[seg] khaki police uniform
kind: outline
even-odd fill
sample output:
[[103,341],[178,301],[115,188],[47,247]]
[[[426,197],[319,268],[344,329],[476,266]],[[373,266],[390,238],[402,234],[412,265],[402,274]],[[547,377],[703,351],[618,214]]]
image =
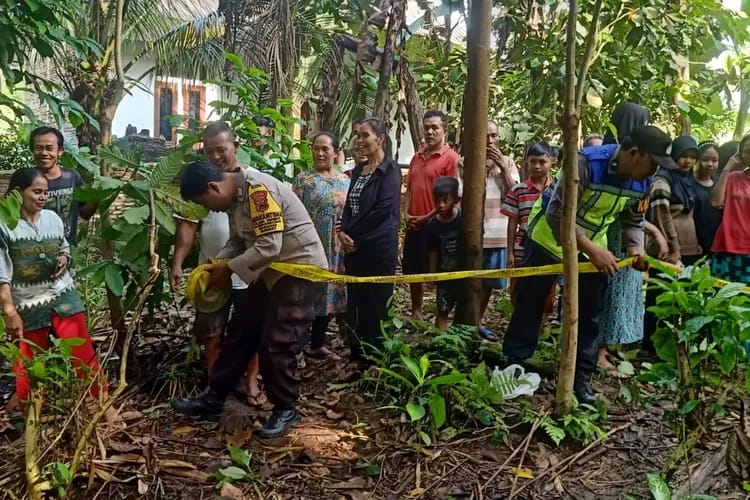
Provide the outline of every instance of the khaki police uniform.
[[292,408],[298,397],[300,381],[295,357],[306,343],[310,325],[314,318],[314,296],[320,292],[321,285],[273,271],[268,266],[273,262],[309,264],[324,268],[328,265],[322,244],[306,209],[290,187],[263,172],[244,171],[244,183],[238,188],[236,204],[229,210],[230,240],[217,257],[230,259],[228,263],[231,270],[250,285],[248,290],[236,290],[235,312],[230,320],[219,357],[210,376],[211,389],[226,395],[235,388],[251,357],[257,352],[267,395],[276,408]]

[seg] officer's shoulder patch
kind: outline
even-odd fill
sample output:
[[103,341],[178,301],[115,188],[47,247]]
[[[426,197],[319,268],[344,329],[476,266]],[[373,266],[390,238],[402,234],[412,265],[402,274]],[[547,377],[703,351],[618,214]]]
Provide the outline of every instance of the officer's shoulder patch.
[[249,184],[248,191],[249,212],[253,223],[255,236],[259,236],[275,232],[279,232],[284,230],[284,223],[282,211],[280,205],[265,185],[261,184]]

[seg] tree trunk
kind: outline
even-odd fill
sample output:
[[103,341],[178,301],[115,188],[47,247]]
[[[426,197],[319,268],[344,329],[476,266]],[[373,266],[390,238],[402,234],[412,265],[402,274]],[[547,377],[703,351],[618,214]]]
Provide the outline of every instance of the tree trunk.
[[[463,222],[461,238],[461,269],[480,269],[482,261],[483,215],[486,176],[485,172],[489,87],[489,72],[491,13],[492,2],[488,0],[472,0],[470,7],[467,40],[468,70],[463,113],[466,130],[464,143],[465,151],[464,183],[462,204]],[[466,286],[460,287],[464,295],[458,304],[456,314],[456,323],[476,325],[479,319],[480,307],[480,279],[467,280]]]
[[424,112],[422,104],[419,97],[416,81],[409,67],[406,51],[402,50],[399,63],[399,70],[400,86],[405,95],[405,101],[408,125],[413,145],[415,152],[419,147],[422,134],[422,120]]
[[562,240],[564,275],[564,307],[563,340],[556,394],[556,413],[560,415],[569,413],[572,408],[572,397],[576,365],[578,334],[578,251],[575,231],[576,227],[577,194],[579,180],[578,176],[577,155],[579,140],[579,118],[576,106],[576,32],[578,12],[578,0],[569,0],[569,10],[567,28],[567,41],[564,121],[564,150],[563,169],[564,191],[562,229]]
[[[677,135],[690,135],[691,131],[691,121],[689,115],[680,113],[677,120]],[[680,67],[678,73],[678,77],[680,82],[680,88],[687,84],[690,78],[689,62],[685,65]],[[677,92],[674,98],[675,106],[678,102],[683,101],[681,90]]]
[[[125,315],[125,308],[121,297],[112,293],[110,289],[106,286],[107,299],[110,317],[110,322],[115,334],[114,347],[115,351],[118,355],[122,354],[126,332]],[[102,106],[103,110],[101,116],[97,117],[100,124],[101,136],[101,144],[110,146],[112,138],[112,124],[115,112],[122,96],[122,92],[115,89],[113,95],[114,100]],[[115,255],[114,241],[102,240],[101,252],[104,259],[113,259]],[[101,174],[106,176],[110,174],[108,165],[102,161],[101,168]],[[108,217],[102,216],[102,226],[107,225],[111,223]]]
[[740,95],[740,102],[733,135],[733,139],[736,141],[740,141],[744,134],[745,129],[748,116],[748,112],[750,112],[750,82],[746,81],[744,77],[741,74]]
[[[95,87],[82,85],[77,86],[78,92],[74,99],[98,121],[99,130],[86,123],[77,128],[76,132],[80,143],[86,141],[84,145],[88,146],[93,154],[100,145],[110,145],[112,138],[112,124],[115,113],[124,93],[124,82],[115,81],[102,86],[101,94],[94,95],[87,91],[93,91]],[[125,308],[121,298],[115,295],[107,288],[107,300],[109,308],[110,321],[115,337],[114,341],[115,351],[118,355],[122,353],[126,329],[125,320]],[[100,240],[100,249],[103,259],[112,259],[115,255],[114,241]],[[107,163],[101,163],[101,175],[106,176],[110,174]],[[102,226],[108,225],[110,221],[103,217]]]
[[343,65],[344,49],[339,35],[335,35],[333,41],[329,58],[325,63],[325,69],[320,92],[320,97],[317,106],[317,131],[333,131],[335,124],[339,90],[341,82],[341,78]]
[[401,29],[403,22],[403,5],[401,0],[393,0],[391,7],[386,30],[384,47],[380,65],[379,78],[374,102],[373,115],[381,120],[388,125],[390,125],[390,111],[391,105],[390,82],[392,73],[397,36]]

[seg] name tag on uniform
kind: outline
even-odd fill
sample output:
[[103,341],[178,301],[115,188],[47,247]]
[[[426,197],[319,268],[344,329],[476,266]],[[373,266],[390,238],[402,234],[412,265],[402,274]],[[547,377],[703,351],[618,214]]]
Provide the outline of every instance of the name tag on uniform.
[[254,229],[255,236],[260,236],[276,232],[280,232],[284,230],[284,223],[282,211],[280,206],[265,186],[261,185],[252,185],[248,189],[249,210]]
[[636,213],[641,214],[645,214],[647,211],[649,207],[649,197],[645,196],[638,202],[636,210]]

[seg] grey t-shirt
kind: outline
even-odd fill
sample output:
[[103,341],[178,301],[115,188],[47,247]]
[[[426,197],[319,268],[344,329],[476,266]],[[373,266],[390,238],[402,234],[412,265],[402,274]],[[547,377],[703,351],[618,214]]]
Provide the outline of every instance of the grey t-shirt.
[[84,183],[79,173],[74,170],[62,168],[62,175],[55,179],[48,179],[48,192],[49,198],[45,206],[46,209],[54,211],[63,221],[65,233],[65,237],[71,246],[75,246],[77,242],[78,219],[82,203],[73,199],[73,193],[75,189],[84,185]]

